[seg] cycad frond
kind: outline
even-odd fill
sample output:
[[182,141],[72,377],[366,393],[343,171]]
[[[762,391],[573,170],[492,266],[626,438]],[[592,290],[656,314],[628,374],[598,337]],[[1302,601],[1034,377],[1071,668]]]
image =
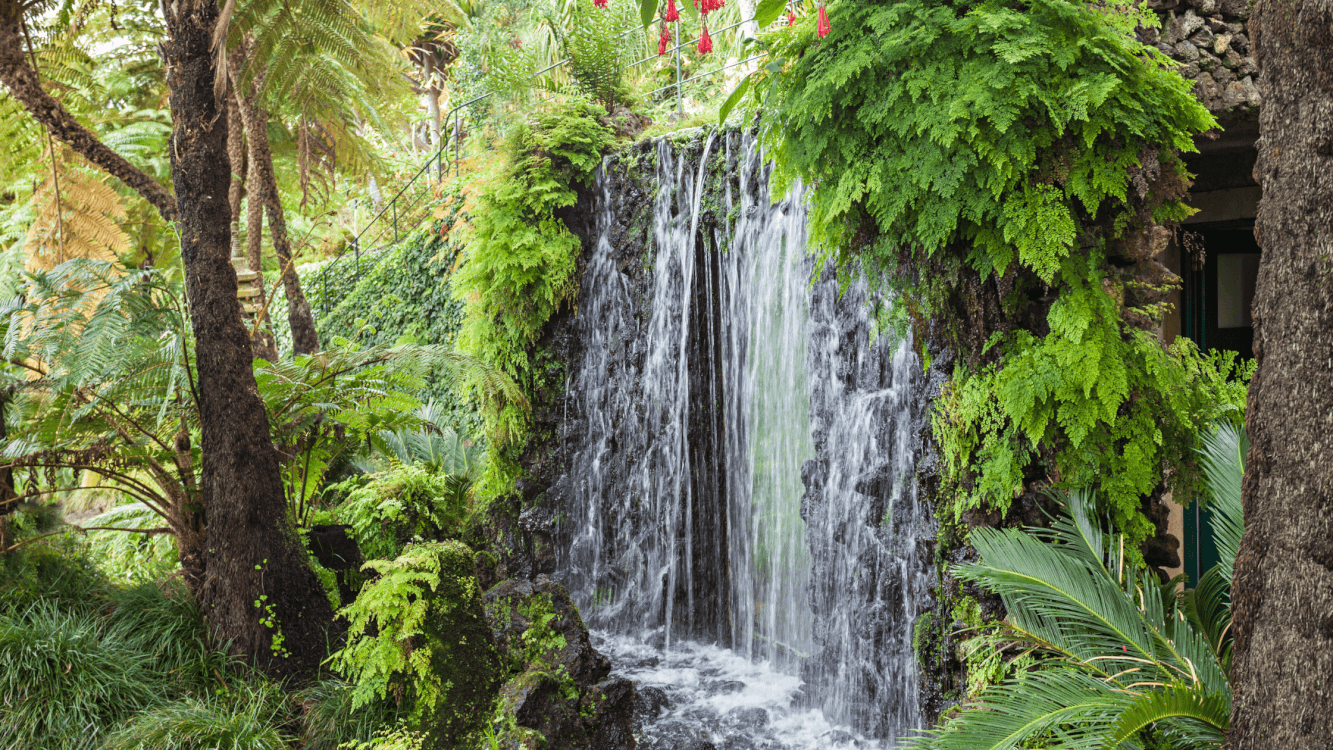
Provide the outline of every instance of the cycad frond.
[[1219,556],[1222,577],[1230,584],[1234,562],[1243,532],[1243,512],[1241,498],[1241,488],[1248,442],[1240,431],[1228,422],[1220,422],[1215,432],[1204,432],[1202,438],[1203,446],[1199,452],[1212,501],[1210,519]]
[[[1229,723],[1231,704],[1229,691],[1203,692],[1194,686],[1176,685],[1164,689],[1141,694],[1120,715],[1106,743],[1106,747],[1115,747],[1136,737],[1140,731],[1153,724],[1167,721],[1193,732],[1212,746],[1221,747],[1226,743],[1225,731]],[[1193,720],[1185,724],[1181,719]],[[1199,747],[1208,745],[1193,745]]]
[[1060,741],[1056,746],[1070,750],[1100,750],[1106,746],[1104,739],[1133,701],[1134,696],[1116,689],[1108,683],[1071,668],[1055,666],[1051,671],[1037,671],[1026,674],[1019,680],[989,689],[981,696],[981,700],[970,706],[938,731],[921,738],[909,738],[908,744],[919,747],[952,748],[971,750],[1007,750],[1024,746],[1026,740],[1048,733],[1059,735]]

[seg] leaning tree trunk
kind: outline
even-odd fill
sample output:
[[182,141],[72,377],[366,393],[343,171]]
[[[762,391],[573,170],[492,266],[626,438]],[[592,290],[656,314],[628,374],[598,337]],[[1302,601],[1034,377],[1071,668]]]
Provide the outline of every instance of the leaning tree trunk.
[[226,123],[215,99],[210,40],[219,13],[215,0],[180,0],[163,6],[168,33],[162,48],[173,120],[170,154],[180,216],[181,252],[196,344],[202,453],[202,491],[207,533],[202,554],[204,574],[197,598],[215,639],[276,676],[314,674],[325,653],[325,637],[333,613],[287,515],[276,450],[271,442],[268,419],[252,372],[250,342],[242,322],[235,275],[230,264],[230,214],[227,199],[230,172],[226,144]]
[[261,199],[267,215],[275,251],[281,265],[281,277],[287,299],[289,324],[292,336],[294,354],[310,354],[319,352],[319,342],[310,307],[303,293],[292,259],[292,254],[276,179],[267,132],[268,113],[257,105],[257,91],[242,94],[240,71],[238,67],[231,70],[232,81],[237,90],[240,109],[249,146],[250,168],[258,178],[259,192],[251,192],[251,200]]
[[101,142],[97,136],[78,123],[63,106],[42,88],[36,73],[28,63],[24,51],[26,47],[22,24],[22,4],[17,0],[0,0],[0,80],[20,104],[57,139],[65,143],[89,161],[135,190],[151,204],[170,222],[176,219],[176,201],[170,192],[148,175]]
[[1255,233],[1263,250],[1253,312],[1258,372],[1249,390],[1246,428],[1251,441],[1243,487],[1245,532],[1236,564],[1232,595],[1235,648],[1231,742],[1233,749],[1324,750],[1333,746],[1333,258],[1333,31],[1333,0],[1261,0],[1250,18],[1262,74],[1259,155],[1255,171],[1263,192]]
[[[242,203],[247,190],[248,176],[245,138],[239,100],[234,86],[229,86],[227,101],[227,137],[228,155],[233,172],[229,186],[230,221],[233,245],[237,241]],[[255,300],[257,307],[256,319],[253,324],[251,340],[254,357],[276,363],[278,356],[276,343],[270,329],[260,250],[262,223],[261,227],[255,231],[254,236],[258,242],[247,239],[247,267],[257,274],[254,281],[258,294]],[[242,61],[237,53],[233,52],[231,65],[239,66]],[[251,195],[260,195],[259,191],[252,191]]]

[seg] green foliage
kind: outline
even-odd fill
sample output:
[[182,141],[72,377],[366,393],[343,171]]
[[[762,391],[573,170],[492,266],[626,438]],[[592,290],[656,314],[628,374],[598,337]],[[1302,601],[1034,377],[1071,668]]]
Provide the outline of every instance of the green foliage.
[[623,37],[635,25],[634,10],[628,3],[616,3],[606,8],[596,8],[590,3],[579,3],[573,7],[569,25],[554,23],[553,27],[569,61],[569,73],[579,91],[605,104],[608,110],[619,101],[623,101],[629,93],[623,83],[624,73],[622,66],[629,62],[626,58]]
[[455,534],[461,527],[467,512],[467,495],[458,493],[458,485],[451,475],[438,474],[416,466],[400,465],[380,474],[371,476],[368,481],[352,480],[352,484],[361,484],[349,492],[346,499],[336,510],[336,518],[352,525],[359,547],[368,559],[392,560],[413,540],[431,540]]
[[476,734],[493,700],[498,683],[499,663],[481,607],[480,586],[475,575],[472,551],[463,543],[450,541],[409,545],[396,560],[372,560],[365,565],[380,575],[364,587],[355,602],[340,612],[350,620],[348,644],[332,657],[332,664],[354,682],[353,707],[389,698],[410,709],[412,723],[425,727],[432,738],[451,737],[458,741]]
[[126,590],[86,589],[81,600],[42,599],[22,608],[0,610],[0,744],[29,748],[58,750],[99,746],[108,728],[133,713],[202,689],[227,667],[226,657],[209,649],[205,627],[191,603],[178,589],[169,596],[154,583]]
[[178,553],[174,538],[169,534],[143,534],[109,530],[114,529],[141,529],[147,531],[161,527],[161,519],[144,503],[130,503],[115,507],[90,519],[86,526],[103,529],[89,532],[88,547],[89,556],[101,572],[120,583],[138,583],[161,580],[179,567]]
[[1154,491],[1162,480],[1162,464],[1178,467],[1169,480],[1181,497],[1191,496],[1199,475],[1191,459],[1200,427],[1219,419],[1240,419],[1253,365],[1235,365],[1233,354],[1201,354],[1191,342],[1181,337],[1166,351],[1152,335],[1140,330],[1121,331],[1113,299],[1100,291],[1101,273],[1071,257],[1063,266],[1083,265],[1079,272],[1067,273],[1068,286],[1049,314],[1050,333],[1042,339],[1020,329],[1000,342],[1003,367],[989,366],[973,374],[960,367],[937,403],[932,425],[943,456],[945,486],[953,490],[952,509],[955,515],[984,504],[1004,512],[1023,489],[1024,474],[1042,446],[1058,446],[1052,461],[1064,486],[1097,486],[1132,548],[1152,534],[1151,524],[1141,515],[1139,498]]
[[[779,189],[798,180],[817,186],[811,198],[811,235],[825,258],[837,258],[844,278],[862,272],[905,295],[890,313],[901,328],[908,318],[943,317],[946,335],[962,343],[961,326],[991,325],[985,348],[971,344],[938,406],[933,425],[947,471],[943,493],[955,514],[983,504],[1002,511],[1043,471],[1065,488],[1099,483],[1099,493],[1134,546],[1151,532],[1138,504],[1167,478],[1175,490],[1188,493],[1199,477],[1191,455],[1199,426],[1243,405],[1247,370],[1180,344],[1167,352],[1145,331],[1165,310],[1154,298],[1171,285],[1138,270],[1153,253],[1139,237],[1157,223],[1177,222],[1191,213],[1182,201],[1188,183],[1177,150],[1193,150],[1192,137],[1215,123],[1159,51],[1135,41],[1134,27],[1157,23],[1153,14],[1129,2],[1093,7],[1061,0],[985,0],[962,7],[940,0],[900,2],[834,2],[834,32],[820,41],[806,22],[766,40],[773,63],[756,75],[754,90],[773,105],[764,111]],[[982,312],[977,283],[1002,278],[1000,310]]]
[[[477,199],[470,224],[465,230],[464,262],[454,277],[454,293],[465,304],[465,317],[458,344],[462,351],[496,365],[532,394],[538,376],[533,349],[543,326],[561,304],[567,303],[576,292],[575,265],[581,242],[553,212],[575,204],[578,184],[588,184],[599,163],[602,151],[612,143],[612,136],[599,119],[603,112],[589,100],[574,98],[539,111],[514,128],[503,145],[504,163],[498,178]],[[518,405],[486,400],[483,408],[489,444],[494,447],[520,440],[527,432],[527,415]]]
[[137,714],[124,727],[110,736],[103,747],[107,750],[290,750],[290,739],[281,728],[287,717],[286,697],[281,688],[270,683],[239,683],[234,690],[220,691],[202,698],[188,697]]
[[383,700],[353,708],[353,687],[339,679],[326,679],[294,693],[291,698],[301,707],[301,746],[307,750],[339,750],[350,743],[369,743],[384,727],[393,723],[397,713],[393,705]]
[[[1134,41],[1134,26],[1157,23],[1152,15],[1131,4],[1113,4],[1097,11],[1062,0],[989,0],[958,8],[938,0],[832,3],[838,21],[831,36],[816,45],[806,24],[778,38],[773,56],[787,61],[785,71],[770,77],[773,108],[765,117],[776,127],[770,139],[782,185],[799,178],[820,187],[810,202],[813,239],[827,243],[825,253],[851,250],[850,234],[868,217],[876,234],[893,238],[893,247],[876,248],[871,255],[909,247],[928,255],[948,249],[980,271],[1003,271],[1016,260],[1049,283],[1074,248],[1077,229],[1101,214],[1129,211],[1131,173],[1152,150],[1193,150],[1192,135],[1213,126],[1213,120],[1157,50]],[[1186,215],[1176,195],[1160,207],[1162,217]],[[1180,170],[1179,160],[1167,156],[1164,171]]]
[[[1216,603],[1217,592],[1192,591],[1180,598],[1173,582],[1161,583],[1148,569],[1123,555],[1123,541],[1109,536],[1094,513],[1093,497],[1082,490],[1064,497],[1066,511],[1051,528],[1031,531],[976,529],[972,537],[981,561],[959,567],[958,574],[999,594],[1010,616],[984,644],[1000,660],[1006,651],[1036,658],[1034,665],[1009,665],[1009,674],[1000,684],[985,689],[954,718],[916,742],[918,747],[975,750],[1026,747],[1033,741],[1071,748],[1142,747],[1150,732],[1162,748],[1222,747],[1230,711],[1228,615]],[[1237,433],[1226,425],[1207,438],[1216,445]],[[1240,515],[1238,499],[1219,493],[1229,507],[1226,514]],[[1243,471],[1238,451],[1227,464],[1228,474]],[[1204,610],[1216,613],[1204,628],[1192,613]],[[1225,558],[1212,572],[1233,565],[1233,558]]]

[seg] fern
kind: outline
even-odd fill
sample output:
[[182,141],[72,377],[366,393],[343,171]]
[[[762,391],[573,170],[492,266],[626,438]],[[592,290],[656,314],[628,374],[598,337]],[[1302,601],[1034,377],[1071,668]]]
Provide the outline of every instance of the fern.
[[[472,212],[472,222],[463,230],[465,247],[462,265],[453,280],[454,295],[465,304],[465,317],[458,341],[460,350],[492,364],[519,382],[531,394],[536,384],[532,350],[541,329],[558,308],[571,300],[576,290],[575,265],[581,241],[553,213],[577,201],[577,185],[588,183],[613,137],[599,119],[601,111],[587,99],[575,98],[539,112],[515,127],[504,144],[504,164],[500,175],[478,198]],[[527,434],[526,413],[490,399],[484,405],[489,445],[503,447]]]
[[1191,212],[1182,202],[1188,182],[1177,151],[1193,149],[1192,137],[1216,124],[1161,53],[1134,40],[1133,28],[1157,20],[1137,5],[1122,3],[1093,7],[1064,0],[985,0],[962,7],[934,0],[898,2],[833,2],[836,28],[822,41],[806,23],[765,38],[773,63],[756,75],[750,90],[771,104],[762,114],[779,189],[798,180],[817,186],[811,199],[811,234],[825,259],[836,259],[845,277],[860,269],[904,295],[904,303],[892,307],[900,328],[908,317],[940,317],[953,344],[964,341],[962,317],[977,314],[968,279],[1003,278],[999,330],[980,352],[971,347],[938,405],[932,424],[946,465],[945,506],[957,513],[983,505],[1003,512],[1031,481],[1036,467],[1065,488],[1095,484],[1133,548],[1151,533],[1138,505],[1165,480],[1181,496],[1188,496],[1200,478],[1191,454],[1199,430],[1223,409],[1239,413],[1249,372],[1180,344],[1166,352],[1146,331],[1165,308],[1131,294],[1144,284],[1122,268],[1132,235],[1155,223],[1177,222]]
[[[410,545],[395,560],[372,560],[365,566],[379,575],[363,588],[355,603],[340,611],[350,622],[348,644],[332,656],[332,664],[354,682],[353,707],[365,706],[375,699],[390,699],[412,707],[412,717],[419,719],[449,700],[452,690],[473,688],[443,680],[439,660],[461,648],[481,652],[481,661],[495,661],[493,645],[483,641],[467,643],[468,628],[487,627],[481,614],[480,588],[474,573],[472,551],[460,542],[445,542]],[[494,675],[473,674],[478,683],[490,682]]]

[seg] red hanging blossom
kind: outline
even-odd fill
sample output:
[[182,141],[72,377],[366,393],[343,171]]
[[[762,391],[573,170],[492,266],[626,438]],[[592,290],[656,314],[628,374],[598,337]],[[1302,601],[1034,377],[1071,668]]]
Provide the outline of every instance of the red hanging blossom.
[[517,37],[513,37],[508,43],[511,48],[516,49],[522,49],[522,41]]
[[598,8],[606,8],[609,0],[594,0],[594,6]]
[[664,56],[671,41],[671,34],[669,25],[665,21],[662,25],[662,33],[659,40],[658,55],[660,56]]
[[704,24],[703,29],[702,36],[699,42],[698,51],[701,54],[707,54],[713,51],[713,44],[710,36],[708,32],[706,24]]
[[663,20],[668,23],[674,23],[680,21],[680,16],[675,4],[675,0],[668,0],[667,7],[663,17]]
[[819,2],[818,17],[817,35],[821,38],[827,37],[831,32],[831,28],[823,0]]
[[722,8],[725,4],[725,0],[699,0],[698,5],[701,15],[706,15],[711,12]]

